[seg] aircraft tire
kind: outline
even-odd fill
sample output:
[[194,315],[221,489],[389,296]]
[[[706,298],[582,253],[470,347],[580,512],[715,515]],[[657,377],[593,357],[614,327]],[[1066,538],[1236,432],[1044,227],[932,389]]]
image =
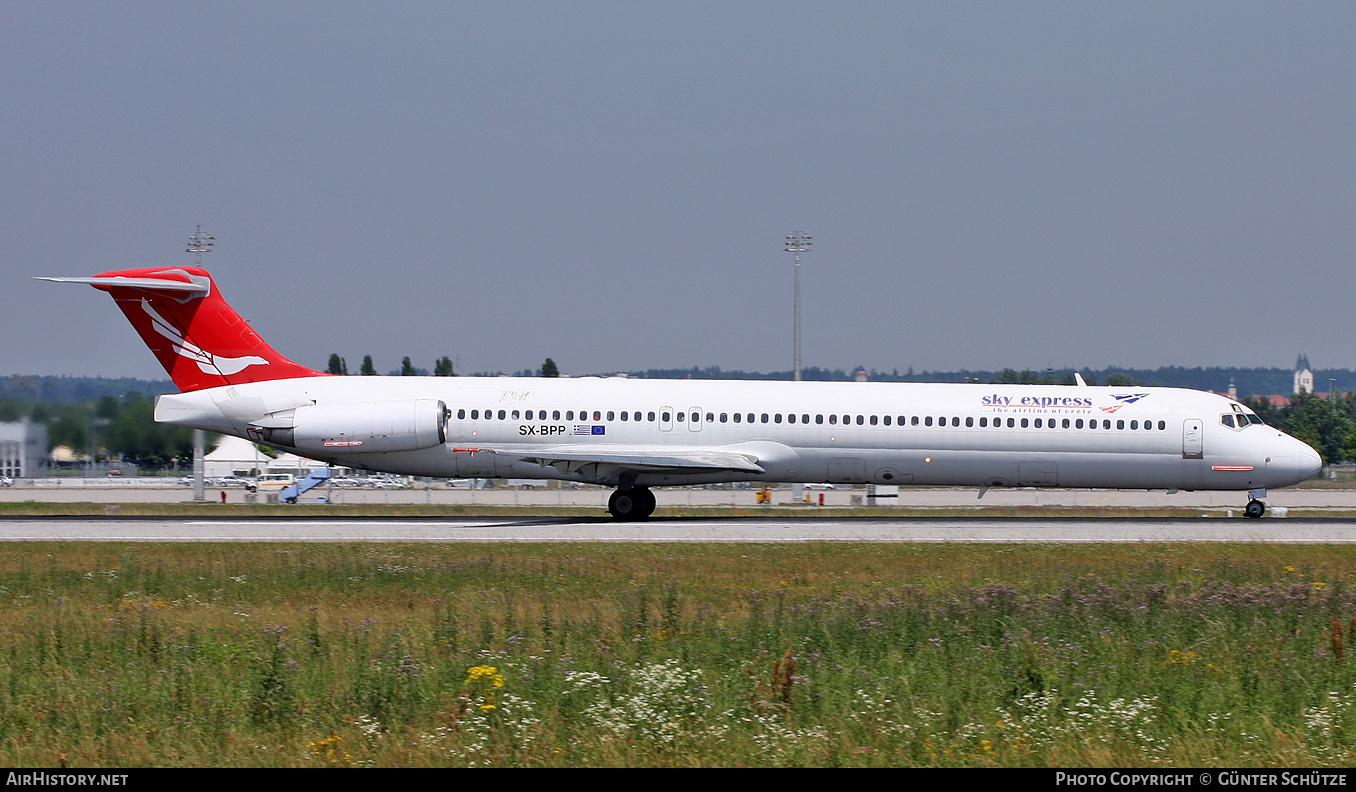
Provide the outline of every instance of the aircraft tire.
[[639,487],[634,489],[639,497],[643,498],[642,508],[640,516],[640,519],[648,519],[653,513],[656,507],[656,497],[650,489],[643,487]]
[[609,498],[608,510],[615,519],[621,521],[633,521],[642,520],[649,516],[653,509],[653,496],[646,488],[629,488],[616,490]]
[[1266,508],[1265,503],[1259,500],[1251,500],[1247,505],[1245,509],[1245,515],[1250,518],[1260,518],[1264,515]]

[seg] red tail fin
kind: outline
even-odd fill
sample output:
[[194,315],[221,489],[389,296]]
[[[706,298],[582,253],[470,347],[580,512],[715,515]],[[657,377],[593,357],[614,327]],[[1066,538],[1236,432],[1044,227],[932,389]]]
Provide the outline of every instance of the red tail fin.
[[92,278],[44,278],[53,281],[87,283],[110,294],[182,392],[232,384],[324,375],[286,359],[269,347],[220,295],[208,271],[195,267],[151,268],[102,273]]

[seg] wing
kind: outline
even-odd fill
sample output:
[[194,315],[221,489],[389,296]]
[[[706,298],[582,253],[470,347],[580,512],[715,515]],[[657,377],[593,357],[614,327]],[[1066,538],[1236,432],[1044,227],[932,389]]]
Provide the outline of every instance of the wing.
[[591,445],[586,448],[575,446],[543,446],[458,448],[454,451],[486,452],[518,459],[545,467],[554,467],[562,473],[574,473],[589,465],[602,465],[638,471],[682,471],[686,472],[709,471],[738,471],[758,474],[766,471],[751,454],[697,447],[665,447],[661,452],[645,446],[613,445]]

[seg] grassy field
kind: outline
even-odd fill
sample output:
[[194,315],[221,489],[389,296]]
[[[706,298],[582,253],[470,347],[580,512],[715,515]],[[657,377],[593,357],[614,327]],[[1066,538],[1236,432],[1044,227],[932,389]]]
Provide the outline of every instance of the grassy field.
[[1235,545],[1023,546],[915,545],[135,545],[70,543],[6,546],[0,552],[0,763],[9,766],[1277,766],[1352,765],[1356,756],[1356,610],[1356,547]]

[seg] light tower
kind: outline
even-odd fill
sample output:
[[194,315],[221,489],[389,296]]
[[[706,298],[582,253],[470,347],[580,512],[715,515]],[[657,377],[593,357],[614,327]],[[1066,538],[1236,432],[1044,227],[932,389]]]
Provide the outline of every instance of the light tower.
[[[193,459],[194,501],[201,502],[205,501],[204,462],[204,447],[205,439],[203,430],[196,428],[193,432]],[[203,232],[199,224],[196,231],[190,236],[186,252],[194,253],[196,257],[196,266],[202,268],[202,253],[210,252],[214,244],[214,237]]]
[[196,266],[202,267],[202,253],[210,252],[214,244],[214,237],[203,232],[199,224],[196,231],[190,236],[187,251],[196,254]]
[[810,236],[802,231],[794,231],[786,237],[786,252],[795,253],[794,284],[794,381],[801,381],[801,332],[800,309],[801,298],[800,261],[800,254],[809,252],[812,244]]

